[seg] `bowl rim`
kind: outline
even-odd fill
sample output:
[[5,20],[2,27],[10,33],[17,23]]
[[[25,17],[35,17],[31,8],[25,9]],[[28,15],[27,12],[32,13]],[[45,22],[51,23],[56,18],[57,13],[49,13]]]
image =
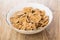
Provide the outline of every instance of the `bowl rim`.
[[[48,7],[42,4],[39,4],[39,3],[31,3],[31,4],[38,4],[38,5],[42,5],[45,6],[47,9],[49,9],[50,12],[51,12],[52,16],[50,23],[47,24],[46,26],[44,26],[44,28],[41,29],[38,29],[38,30],[28,30],[28,31],[25,31],[25,30],[20,30],[12,26],[11,24],[9,24],[9,22],[8,22],[8,14],[9,14],[9,11],[13,10],[12,9],[8,11],[8,13],[6,14],[6,20],[8,25],[10,26],[10,28],[11,28],[19,32],[19,33],[22,33],[22,34],[34,34],[42,31],[47,28],[46,27],[48,27],[49,24],[52,22],[52,19],[53,19],[53,14],[52,14],[52,11]],[[26,33],[26,32],[29,32],[29,33]],[[25,32],[25,33],[24,33]],[[31,32],[31,33],[30,33]]]

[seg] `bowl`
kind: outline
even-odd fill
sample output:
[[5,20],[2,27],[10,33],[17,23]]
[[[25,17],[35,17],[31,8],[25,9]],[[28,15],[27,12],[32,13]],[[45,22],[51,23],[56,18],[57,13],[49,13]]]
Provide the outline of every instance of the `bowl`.
[[[36,3],[22,3],[18,5],[17,5],[12,8],[11,7],[11,11],[10,9],[6,16],[6,20],[9,26],[14,30],[20,33],[25,34],[33,34],[38,33],[47,28],[46,27],[48,27],[48,26],[51,22],[53,18],[52,12],[49,8],[42,4]],[[24,30],[20,30],[12,26],[11,21],[10,23],[10,18],[14,13],[15,12],[23,9],[25,7],[29,7],[36,8],[41,10],[45,10],[47,16],[49,16],[49,22],[46,26],[42,28],[40,28],[36,30],[26,30],[28,31]]]

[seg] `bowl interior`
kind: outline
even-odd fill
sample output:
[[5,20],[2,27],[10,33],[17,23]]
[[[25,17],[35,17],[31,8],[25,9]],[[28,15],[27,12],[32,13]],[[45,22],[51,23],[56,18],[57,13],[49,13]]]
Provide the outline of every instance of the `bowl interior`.
[[[22,3],[24,4],[17,5],[10,10],[7,15],[7,21],[10,26],[10,27],[19,32],[25,34],[32,34],[37,33],[45,29],[51,22],[53,17],[52,18],[52,13],[50,9],[47,7],[41,4],[35,3]],[[17,11],[19,11],[23,9],[25,7],[29,7],[36,8],[41,10],[45,10],[47,16],[49,16],[49,23],[44,27],[37,30],[29,31],[19,30],[13,27],[10,21],[10,17]]]

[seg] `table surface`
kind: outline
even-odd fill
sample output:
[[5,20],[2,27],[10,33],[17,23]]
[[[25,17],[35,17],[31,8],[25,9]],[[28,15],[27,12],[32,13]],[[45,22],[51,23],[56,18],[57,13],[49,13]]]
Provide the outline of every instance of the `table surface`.
[[[60,0],[0,0],[0,40],[60,40],[60,24],[59,26],[60,22]],[[30,35],[21,34],[17,32],[12,29],[10,29],[10,28],[6,21],[6,15],[11,8],[14,8],[12,7],[18,4],[23,3],[25,2],[35,2],[46,5],[48,7],[52,10],[53,14],[53,20],[51,24],[44,30],[41,32],[36,34]]]

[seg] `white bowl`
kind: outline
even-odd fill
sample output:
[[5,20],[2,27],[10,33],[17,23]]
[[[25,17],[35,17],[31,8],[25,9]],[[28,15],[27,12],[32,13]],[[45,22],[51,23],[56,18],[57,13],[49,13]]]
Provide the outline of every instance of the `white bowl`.
[[[48,28],[48,26],[51,22],[53,17],[52,14],[51,10],[47,7],[41,4],[35,3],[23,3],[18,5],[17,5],[10,10],[7,15],[7,19],[6,17],[7,21],[7,22],[10,26],[10,27],[20,33],[25,34],[34,34],[40,32],[46,28],[47,26]],[[49,22],[45,27],[37,29],[38,30],[33,30],[27,31],[23,30],[19,30],[12,26],[11,21],[10,23],[10,18],[14,13],[15,12],[23,9],[25,7],[30,7],[37,8],[41,10],[45,10],[47,16],[49,16]]]

